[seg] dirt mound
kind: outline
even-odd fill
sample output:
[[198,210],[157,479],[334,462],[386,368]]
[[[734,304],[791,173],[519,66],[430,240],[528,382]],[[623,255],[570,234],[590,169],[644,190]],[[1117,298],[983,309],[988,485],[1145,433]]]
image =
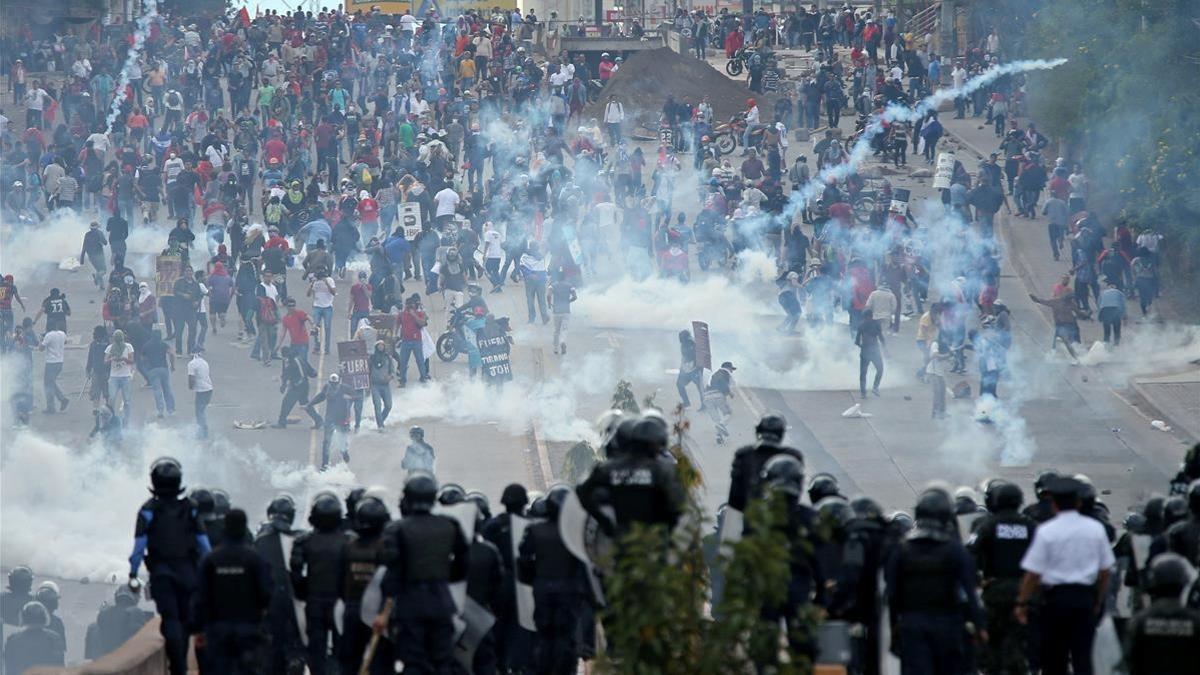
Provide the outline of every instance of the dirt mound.
[[628,120],[652,126],[656,125],[667,95],[672,93],[678,102],[686,95],[694,105],[706,94],[710,97],[716,120],[724,121],[734,114],[745,110],[745,100],[751,96],[757,99],[764,118],[768,118],[775,98],[754,94],[748,90],[745,76],[736,82],[705,62],[690,56],[684,56],[666,47],[637,52],[624,62],[602,91],[600,99],[585,110],[585,116],[601,119],[608,95],[613,94],[623,104]]

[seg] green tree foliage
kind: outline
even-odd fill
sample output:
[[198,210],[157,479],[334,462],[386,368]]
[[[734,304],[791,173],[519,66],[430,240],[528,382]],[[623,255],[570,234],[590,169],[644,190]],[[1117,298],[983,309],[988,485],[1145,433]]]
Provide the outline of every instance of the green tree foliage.
[[[1200,64],[1200,44],[1194,39],[1200,18],[1200,3],[1190,0],[1055,0],[1030,13],[1028,23],[1016,22],[1009,39],[1023,49],[1014,57],[1067,57],[1070,63],[1056,69],[1031,74],[1027,80],[1031,114],[1049,133],[1066,142],[1069,153],[1082,162],[1092,182],[1090,203],[1104,215],[1123,219],[1135,228],[1153,228],[1169,237],[1164,248],[1168,266],[1180,274],[1195,271],[1200,250],[1200,189],[1196,186],[1200,167],[1200,87],[1195,86]],[[1013,5],[1007,15],[1028,9],[1031,0],[1002,0],[989,5]]]
[[[601,565],[613,571],[604,581],[608,605],[603,616],[607,649],[599,664],[601,672],[625,675],[723,675],[755,671],[754,663],[772,664],[765,672],[800,675],[813,672],[809,659],[782,646],[779,625],[761,619],[761,607],[783,601],[788,583],[791,545],[783,528],[787,518],[785,502],[774,497],[751,504],[745,519],[755,533],[706,558],[705,543],[715,546],[713,535],[704,536],[701,525],[707,520],[697,497],[698,474],[682,446],[688,423],[677,409],[672,449],[682,481],[689,486],[689,500],[681,523],[671,535],[659,528],[634,527],[620,542],[613,566]],[[725,587],[716,607],[710,607],[710,565],[717,565]],[[802,632],[812,634],[818,616],[808,610],[796,624]]]

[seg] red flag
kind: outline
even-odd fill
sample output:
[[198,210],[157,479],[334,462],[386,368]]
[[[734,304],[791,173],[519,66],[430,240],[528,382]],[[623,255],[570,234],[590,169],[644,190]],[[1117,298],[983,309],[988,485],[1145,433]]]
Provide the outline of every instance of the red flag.
[[249,28],[251,22],[250,19],[248,9],[244,6],[238,11],[238,16],[244,28]]

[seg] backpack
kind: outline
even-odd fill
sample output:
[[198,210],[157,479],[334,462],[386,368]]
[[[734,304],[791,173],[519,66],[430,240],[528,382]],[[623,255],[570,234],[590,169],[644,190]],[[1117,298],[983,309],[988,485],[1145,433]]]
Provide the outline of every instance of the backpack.
[[272,203],[267,205],[264,216],[267,223],[272,224],[278,224],[282,221],[283,208],[281,204],[276,204]]
[[278,311],[277,306],[274,300],[265,296],[260,296],[259,301],[258,316],[260,323],[267,325],[275,325],[278,321]]

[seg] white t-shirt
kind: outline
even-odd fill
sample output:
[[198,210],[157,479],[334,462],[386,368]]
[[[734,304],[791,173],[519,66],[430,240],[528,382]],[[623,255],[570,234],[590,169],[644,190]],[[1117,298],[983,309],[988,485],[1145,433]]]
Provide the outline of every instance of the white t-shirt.
[[43,337],[41,345],[45,350],[45,363],[49,364],[54,363],[63,363],[64,359],[65,333],[60,330],[53,330],[47,332]]
[[335,281],[330,277],[324,277],[326,278],[314,281],[312,286],[313,290],[313,307],[316,308],[332,307],[334,301]]
[[28,110],[43,111],[44,101],[47,94],[43,89],[37,88],[28,90],[24,100],[25,106]]
[[278,302],[278,290],[274,283],[268,284],[260,283],[260,287],[264,289],[265,296],[270,298],[273,301]]
[[[112,358],[111,365],[110,377],[132,377],[133,371],[133,366],[134,348],[128,343],[124,343],[124,347],[123,354],[114,354],[113,347],[115,346],[110,344],[105,350],[105,355]],[[125,362],[122,358],[128,358],[130,362]]]
[[460,201],[460,197],[453,189],[446,187],[435,195],[434,200],[437,206],[436,213],[437,217],[453,215]]
[[201,294],[201,298],[198,310],[199,314],[209,314],[209,290],[206,285],[202,283],[198,283]]
[[106,133],[99,132],[95,132],[88,136],[89,137],[85,140],[93,142],[93,149],[103,157],[108,151],[109,145],[109,139]]
[[400,20],[401,29],[408,32],[415,32],[417,24],[416,18],[411,15],[403,15]]
[[187,374],[190,378],[194,378],[194,391],[199,392],[213,391],[213,386],[210,374],[209,365],[198,353],[189,362],[187,368]]
[[498,259],[503,257],[503,249],[504,235],[498,230],[492,229],[484,232],[484,243],[485,251],[484,255],[485,259]]

